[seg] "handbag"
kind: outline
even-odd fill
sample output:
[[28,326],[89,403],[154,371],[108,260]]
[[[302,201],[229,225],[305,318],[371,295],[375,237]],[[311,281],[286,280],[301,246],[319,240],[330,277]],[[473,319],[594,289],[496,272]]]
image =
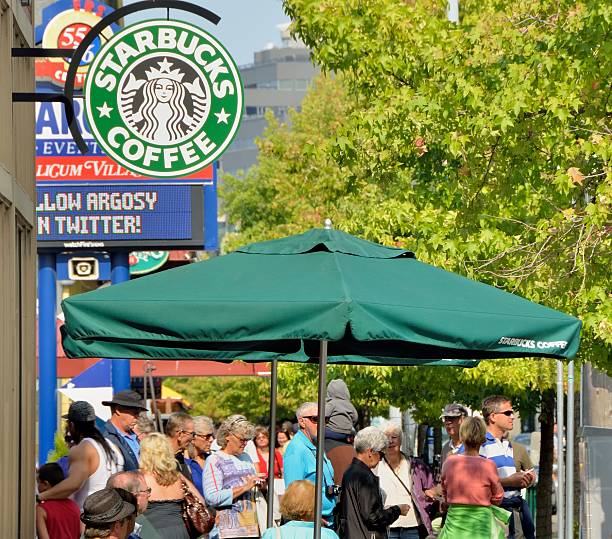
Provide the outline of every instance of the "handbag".
[[215,518],[211,512],[207,507],[191,490],[182,475],[181,480],[184,496],[182,506],[182,517],[186,528],[191,538],[194,539],[209,532],[213,527],[215,523]]

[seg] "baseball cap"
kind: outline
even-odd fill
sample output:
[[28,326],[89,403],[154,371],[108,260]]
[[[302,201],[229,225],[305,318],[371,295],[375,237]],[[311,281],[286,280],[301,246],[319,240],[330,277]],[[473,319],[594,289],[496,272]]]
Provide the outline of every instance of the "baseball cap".
[[70,421],[77,422],[84,422],[95,421],[96,417],[95,411],[92,405],[85,401],[74,401],[70,406],[67,414],[63,415],[62,417]]
[[136,511],[136,506],[131,503],[126,502],[118,492],[113,488],[105,488],[89,495],[85,500],[83,507],[83,512],[80,518],[83,523],[94,527],[98,525],[111,524],[121,520],[132,514]]
[[455,417],[468,416],[469,413],[466,407],[460,404],[456,403],[452,403],[445,406],[440,417],[441,421],[445,417]]

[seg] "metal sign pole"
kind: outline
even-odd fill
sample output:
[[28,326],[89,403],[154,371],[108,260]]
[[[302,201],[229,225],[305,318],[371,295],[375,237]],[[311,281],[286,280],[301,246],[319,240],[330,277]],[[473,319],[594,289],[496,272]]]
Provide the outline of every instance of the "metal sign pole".
[[54,446],[54,438],[58,420],[57,411],[57,371],[56,310],[56,253],[48,253],[38,255],[38,316],[39,342],[38,361],[39,401],[38,405],[39,413],[39,446],[38,461],[39,465],[46,463],[48,455]]
[[[112,359],[112,385],[114,394],[122,390],[130,388],[130,359]],[[116,284],[130,280],[129,271],[129,253],[125,252],[113,252],[111,255],[111,283]]]
[[564,372],[563,361],[557,360],[557,451],[557,497],[556,501],[557,509],[557,517],[558,539],[564,539],[565,535],[565,505],[564,489],[565,485],[564,466]]

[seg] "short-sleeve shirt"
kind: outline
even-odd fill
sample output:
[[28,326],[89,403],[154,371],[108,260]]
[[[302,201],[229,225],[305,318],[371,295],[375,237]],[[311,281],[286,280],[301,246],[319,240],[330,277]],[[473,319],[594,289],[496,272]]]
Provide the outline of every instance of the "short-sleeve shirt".
[[[480,454],[488,459],[492,460],[496,465],[499,478],[503,479],[516,473],[516,469],[513,454],[512,444],[506,439],[501,440],[494,437],[491,433],[487,431],[485,443],[480,447]],[[519,495],[520,491],[514,487],[504,487],[504,497],[510,497]]]
[[46,512],[46,517],[45,522],[50,539],[79,539],[81,535],[80,530],[80,508],[75,502],[69,499],[62,499],[58,500],[48,500],[37,504]]
[[259,529],[256,511],[255,499],[253,490],[244,493],[234,500],[232,496],[232,488],[245,484],[245,477],[256,473],[250,457],[245,453],[235,456],[219,451],[208,457],[205,463],[203,482],[204,495],[207,503],[217,508],[217,514],[219,534],[220,539],[244,537],[259,537]]

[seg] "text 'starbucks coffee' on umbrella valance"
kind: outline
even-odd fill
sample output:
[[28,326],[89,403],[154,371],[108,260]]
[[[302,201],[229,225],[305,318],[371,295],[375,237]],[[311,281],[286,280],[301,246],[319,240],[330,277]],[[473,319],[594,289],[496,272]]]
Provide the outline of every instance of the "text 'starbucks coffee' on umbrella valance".
[[92,63],[87,76],[84,90],[87,119],[92,133],[105,152],[120,164],[136,173],[153,177],[176,177],[194,173],[217,159],[230,144],[239,127],[243,105],[242,85],[236,64],[224,47],[204,30],[184,22],[164,20],[150,20],[127,27],[115,35],[102,48]]

